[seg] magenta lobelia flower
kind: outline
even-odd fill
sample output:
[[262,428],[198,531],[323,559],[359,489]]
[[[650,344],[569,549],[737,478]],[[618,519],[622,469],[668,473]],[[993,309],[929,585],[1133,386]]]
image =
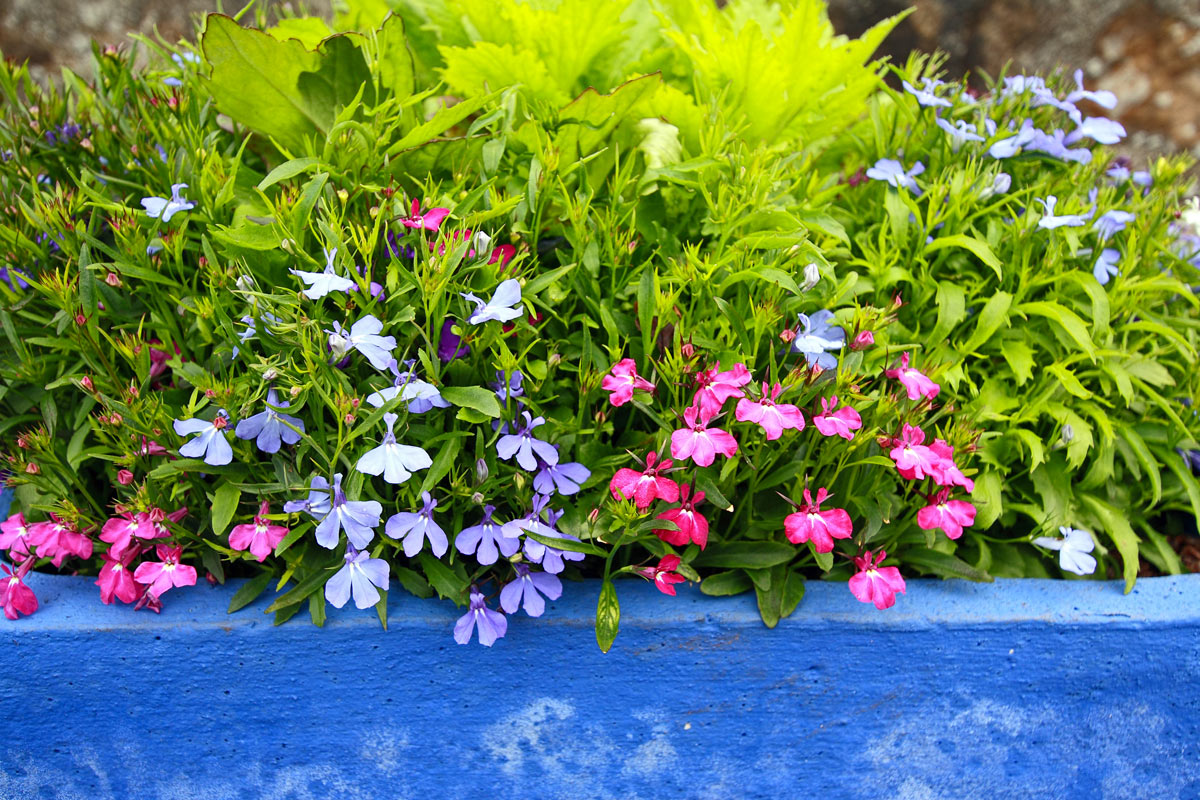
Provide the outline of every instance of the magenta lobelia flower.
[[262,501],[258,514],[254,518],[253,523],[237,525],[230,532],[229,545],[233,550],[248,551],[261,563],[276,548],[289,531],[286,526],[272,524],[267,518],[269,506],[267,501]]
[[15,620],[21,615],[27,616],[33,614],[38,608],[38,601],[32,589],[23,583],[23,579],[33,564],[33,559],[27,559],[15,572],[6,564],[1,565],[7,577],[0,576],[0,604],[3,608],[5,617],[10,620]]
[[651,580],[659,591],[672,596],[676,595],[675,584],[685,582],[687,578],[676,572],[682,560],[678,555],[669,554],[662,557],[658,565],[651,567],[638,568],[635,572]]
[[725,402],[732,398],[741,398],[745,396],[741,388],[752,381],[752,376],[744,364],[738,362],[729,371],[720,372],[718,364],[696,374],[695,380],[698,387],[692,403],[699,405],[707,418],[711,418],[720,412]]
[[100,540],[111,544],[108,553],[114,559],[123,560],[133,544],[133,537],[148,540],[167,536],[167,531],[160,532],[148,513],[141,512],[136,514],[128,513],[109,519],[104,525],[99,536]]
[[706,547],[709,530],[709,524],[706,518],[696,511],[696,506],[704,501],[705,492],[697,492],[689,498],[691,486],[687,484],[680,485],[681,503],[679,507],[669,509],[657,515],[657,519],[663,519],[675,524],[679,530],[654,530],[655,535],[667,543],[677,546],[685,546],[691,543],[697,544],[702,550]]
[[674,431],[671,438],[671,451],[673,458],[679,459],[692,458],[695,464],[702,467],[710,466],[718,453],[730,458],[737,452],[738,444],[732,435],[721,429],[706,429],[711,416],[703,412],[699,406],[693,405],[684,411],[684,421],[687,427]]
[[661,499],[669,503],[675,503],[679,497],[679,487],[677,483],[664,475],[674,464],[669,458],[659,462],[657,453],[651,452],[646,456],[645,469],[641,472],[628,468],[622,468],[616,472],[610,483],[610,491],[614,499],[618,501],[634,499],[638,510],[648,509],[655,499]]
[[67,556],[73,555],[82,558],[90,558],[93,552],[93,542],[87,535],[80,532],[73,526],[52,514],[51,520],[29,525],[29,544],[36,546],[38,557],[50,557],[54,566],[59,567]]
[[815,503],[808,488],[803,491],[805,504],[799,507],[798,511],[785,517],[785,533],[788,540],[796,544],[812,541],[815,551],[821,553],[830,553],[834,548],[834,539],[849,539],[852,535],[852,524],[848,513],[843,509],[820,510],[820,506],[829,496],[825,488],[819,488]]
[[7,550],[12,561],[19,563],[25,559],[30,553],[29,526],[26,522],[22,513],[18,513],[7,518],[4,522],[0,523],[0,550]]
[[938,459],[930,468],[930,475],[939,486],[961,486],[968,492],[972,492],[974,488],[974,481],[963,474],[953,461],[953,448],[943,440],[938,438],[928,448]]
[[411,207],[411,216],[399,220],[400,224],[408,228],[429,230],[434,231],[438,230],[443,220],[450,212],[448,208],[435,207],[421,214],[419,200],[414,197]]
[[961,500],[948,500],[949,490],[941,489],[929,505],[919,510],[917,516],[918,525],[925,530],[942,529],[950,539],[958,539],[962,534],[964,527],[972,525],[976,516],[976,508],[971,504]]
[[160,544],[156,549],[160,562],[144,562],[137,567],[134,574],[135,580],[147,586],[146,593],[156,600],[171,587],[189,586],[196,585],[197,573],[196,568],[179,563],[183,548],[179,546],[172,547]]
[[905,386],[909,400],[918,400],[922,398],[932,399],[936,397],[940,390],[940,386],[916,369],[909,366],[909,352],[904,352],[901,357],[901,362],[899,367],[895,369],[885,370],[885,377],[897,379]]
[[522,605],[529,616],[538,617],[544,613],[545,607],[543,596],[551,600],[557,600],[562,594],[562,585],[560,579],[553,574],[531,571],[528,566],[518,562],[515,566],[516,577],[502,588],[500,594],[500,605],[507,614],[515,614]]
[[140,551],[140,547],[135,546],[131,549],[126,551],[122,559],[113,557],[110,552],[102,554],[104,564],[95,583],[100,589],[101,601],[105,604],[111,604],[115,598],[126,604],[136,601],[141,595],[144,589],[134,580],[134,576],[129,567],[131,562]]
[[847,440],[853,440],[853,431],[861,429],[862,425],[861,417],[858,412],[849,406],[837,407],[838,397],[834,395],[828,398],[821,398],[822,413],[813,417],[814,424],[822,435],[827,436],[837,435]]
[[478,627],[478,637],[481,644],[489,647],[505,635],[507,628],[507,620],[504,614],[488,608],[483,595],[472,586],[470,596],[469,610],[457,622],[454,629],[454,638],[457,643],[464,645],[468,643],[474,630]]
[[855,558],[854,562],[860,571],[849,579],[848,586],[853,595],[861,602],[872,603],[881,610],[894,606],[896,593],[906,593],[905,581],[896,567],[878,567],[886,557],[886,551],[880,550],[872,560],[872,553],[868,550],[862,555]]
[[627,403],[632,399],[635,390],[654,392],[655,385],[637,375],[636,362],[631,358],[625,358],[613,365],[609,374],[602,379],[601,389],[610,392],[609,402],[617,408]]
[[765,381],[762,385],[762,396],[760,400],[754,401],[744,397],[738,401],[734,415],[738,421],[747,421],[760,425],[765,432],[767,441],[780,439],[783,429],[803,430],[805,423],[803,415],[797,406],[789,404],[777,404],[777,400],[784,388],[777,382],[768,392],[768,385]]
[[906,423],[903,427],[901,436],[890,441],[894,448],[888,453],[896,464],[898,472],[906,479],[917,480],[933,475],[941,458],[938,454],[923,444],[925,435],[920,428]]

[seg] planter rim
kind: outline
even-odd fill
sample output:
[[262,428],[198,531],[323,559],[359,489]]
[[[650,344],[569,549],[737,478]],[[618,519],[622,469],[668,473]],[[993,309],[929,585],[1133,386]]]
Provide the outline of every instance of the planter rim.
[[[886,630],[919,630],[940,626],[1003,626],[1017,624],[1132,627],[1200,624],[1200,574],[1139,579],[1129,596],[1124,594],[1122,581],[999,579],[989,585],[957,580],[911,579],[893,608],[881,611],[855,600],[843,582],[807,581],[805,597],[792,616],[780,622],[780,628],[818,628],[840,626]],[[102,605],[93,578],[32,573],[25,579],[40,599],[37,613],[14,621],[0,618],[0,625],[13,636],[39,631],[219,628],[229,632],[243,628],[273,629],[272,618],[262,613],[274,595],[269,592],[233,615],[226,613],[232,594],[245,581],[233,579],[218,587],[203,585],[170,590],[159,615],[118,604]],[[695,586],[680,587],[678,597],[664,596],[649,584],[630,581],[618,582],[622,629],[717,623],[721,625],[761,625],[753,593],[732,597],[708,597]],[[548,603],[544,616],[528,621],[523,612],[509,618],[520,621],[518,639],[541,626],[592,626],[600,581],[566,582],[562,599]],[[389,628],[418,625],[448,628],[463,612],[448,601],[419,599],[397,587],[388,599]],[[340,610],[327,606],[327,627],[380,630],[376,613],[347,606]],[[291,627],[309,627],[306,610],[301,611]]]

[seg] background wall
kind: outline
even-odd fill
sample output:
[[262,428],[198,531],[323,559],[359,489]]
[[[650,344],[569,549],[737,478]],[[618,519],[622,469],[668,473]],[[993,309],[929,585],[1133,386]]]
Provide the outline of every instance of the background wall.
[[[1200,159],[1200,0],[830,0],[830,17],[841,32],[856,35],[878,19],[915,4],[916,10],[884,45],[887,53],[899,61],[912,49],[947,51],[950,74],[982,70],[994,75],[1010,60],[1014,70],[1048,71],[1059,65],[1084,68],[1089,86],[1112,90],[1121,101],[1115,113],[1131,133],[1125,148],[1139,160],[1186,148]],[[48,75],[62,65],[87,73],[91,38],[117,45],[131,31],[159,34],[172,41],[191,32],[189,15],[217,9],[216,0],[0,0],[0,49],[6,57],[30,61]],[[328,0],[308,3],[319,12],[328,9]]]

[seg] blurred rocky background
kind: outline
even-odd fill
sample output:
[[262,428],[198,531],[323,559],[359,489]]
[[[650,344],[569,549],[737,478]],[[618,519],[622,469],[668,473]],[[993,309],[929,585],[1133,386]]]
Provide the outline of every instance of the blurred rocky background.
[[[830,17],[840,32],[856,35],[877,20],[914,4],[917,8],[884,45],[886,53],[901,61],[911,49],[945,51],[950,56],[946,68],[952,76],[982,71],[994,76],[1011,61],[1010,72],[1084,68],[1088,87],[1112,90],[1121,101],[1114,113],[1131,133],[1124,148],[1141,162],[1158,154],[1188,150],[1200,159],[1200,0],[830,0]],[[190,15],[216,10],[216,0],[0,0],[0,49],[8,59],[29,60],[43,76],[54,73],[61,64],[87,75],[91,39],[118,45],[128,32],[154,33],[172,41],[191,33]],[[306,3],[317,13],[328,12],[328,0]],[[238,1],[225,10],[241,7]]]

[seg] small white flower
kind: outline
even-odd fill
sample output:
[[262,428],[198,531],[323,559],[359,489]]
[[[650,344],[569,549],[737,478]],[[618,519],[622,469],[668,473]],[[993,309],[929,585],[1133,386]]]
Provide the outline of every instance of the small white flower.
[[1055,539],[1047,537],[1039,537],[1033,540],[1033,544],[1060,552],[1059,561],[1061,568],[1079,575],[1089,575],[1094,573],[1097,565],[1096,559],[1089,554],[1094,550],[1095,543],[1091,533],[1063,526],[1059,529],[1064,539]]

